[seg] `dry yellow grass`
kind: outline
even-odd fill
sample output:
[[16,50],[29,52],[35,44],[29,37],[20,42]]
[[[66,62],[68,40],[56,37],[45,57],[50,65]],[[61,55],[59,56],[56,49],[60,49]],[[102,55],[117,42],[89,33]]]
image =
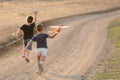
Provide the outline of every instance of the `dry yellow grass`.
[[50,2],[37,0],[33,0],[29,1],[29,0],[16,1],[12,0],[14,1],[10,1],[2,2],[0,4],[0,37],[0,43],[5,43],[11,41],[9,40],[14,38],[14,36],[12,35],[16,30],[16,29],[26,22],[26,15],[30,13],[35,9],[37,9],[39,11],[38,14],[38,22],[40,22],[51,19],[67,16],[78,14],[90,12],[95,11],[104,10],[109,8],[118,7],[120,3],[120,1],[118,0],[112,0],[114,1],[106,0],[62,0]]

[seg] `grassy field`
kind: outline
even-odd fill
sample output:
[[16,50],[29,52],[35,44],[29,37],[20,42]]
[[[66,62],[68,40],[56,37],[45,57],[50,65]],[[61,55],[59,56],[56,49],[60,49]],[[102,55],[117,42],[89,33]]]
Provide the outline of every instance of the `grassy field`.
[[108,35],[110,39],[110,41],[113,45],[114,48],[112,49],[114,49],[112,53],[113,54],[108,55],[107,59],[104,60],[101,67],[99,68],[98,69],[95,76],[94,80],[120,80],[120,19],[115,19],[117,20],[112,21],[109,26],[108,29]]
[[106,0],[18,0],[20,1],[14,0],[0,0],[0,37],[0,45],[4,45],[2,44],[9,42],[14,39],[15,39],[14,34],[18,27],[19,28],[22,24],[26,23],[26,16],[28,15],[32,15],[34,14],[30,14],[34,9],[38,10],[38,18],[37,16],[38,22],[40,22],[52,19],[68,16],[79,14],[81,14],[91,12],[97,11],[104,10],[112,8],[119,7],[120,3],[120,0],[112,0],[114,1]]

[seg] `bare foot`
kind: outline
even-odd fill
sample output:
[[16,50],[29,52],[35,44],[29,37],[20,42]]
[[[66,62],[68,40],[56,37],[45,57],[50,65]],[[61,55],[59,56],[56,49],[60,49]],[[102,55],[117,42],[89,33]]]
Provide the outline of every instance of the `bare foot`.
[[29,62],[31,61],[27,58],[25,58],[26,63],[27,62]]
[[36,72],[38,75],[42,73],[39,71]]
[[20,57],[25,58],[25,56],[23,55]]

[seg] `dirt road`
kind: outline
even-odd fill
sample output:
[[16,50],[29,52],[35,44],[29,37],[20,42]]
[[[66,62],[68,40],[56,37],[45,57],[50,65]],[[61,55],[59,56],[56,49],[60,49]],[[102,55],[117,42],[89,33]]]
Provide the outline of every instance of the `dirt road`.
[[[56,25],[63,24],[68,25],[71,27],[70,28],[62,30],[55,38],[56,39],[48,39],[48,47],[49,45],[48,51],[48,55],[47,60],[45,66],[45,70],[41,77],[40,76],[41,79],[39,80],[84,80],[83,77],[83,76],[90,68],[101,54],[104,56],[105,52],[104,54],[107,38],[107,26],[109,22],[115,18],[120,17],[120,11],[117,11],[115,12],[100,14],[77,16],[59,20],[55,23]],[[37,68],[37,64],[35,50],[34,48],[31,54],[30,59],[34,62],[28,63],[24,62],[24,60],[22,60],[20,56],[22,51],[22,45],[17,46],[19,47],[13,47],[9,50],[6,51],[5,56],[0,58],[0,80],[37,80],[38,79],[38,75],[36,75]]]

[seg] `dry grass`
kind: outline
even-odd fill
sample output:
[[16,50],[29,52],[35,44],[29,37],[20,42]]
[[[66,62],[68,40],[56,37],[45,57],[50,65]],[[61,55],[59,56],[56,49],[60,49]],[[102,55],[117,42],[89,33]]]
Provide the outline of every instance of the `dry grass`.
[[120,3],[120,1],[118,0],[112,0],[114,1],[106,0],[30,0],[32,1],[26,0],[21,0],[19,1],[12,0],[8,1],[2,2],[0,4],[0,36],[0,44],[8,42],[15,37],[12,35],[16,30],[19,27],[26,22],[26,16],[30,13],[35,9],[37,9],[39,11],[38,16],[38,22],[40,22],[51,19],[62,17],[78,14],[80,14],[95,11],[104,10],[109,8],[118,7]]
[[120,80],[120,19],[115,19],[117,20],[112,21],[108,28],[108,32],[110,40],[114,46],[113,51],[112,53],[108,55],[108,56],[104,61],[102,64],[102,66],[97,68],[97,71],[93,80]]

